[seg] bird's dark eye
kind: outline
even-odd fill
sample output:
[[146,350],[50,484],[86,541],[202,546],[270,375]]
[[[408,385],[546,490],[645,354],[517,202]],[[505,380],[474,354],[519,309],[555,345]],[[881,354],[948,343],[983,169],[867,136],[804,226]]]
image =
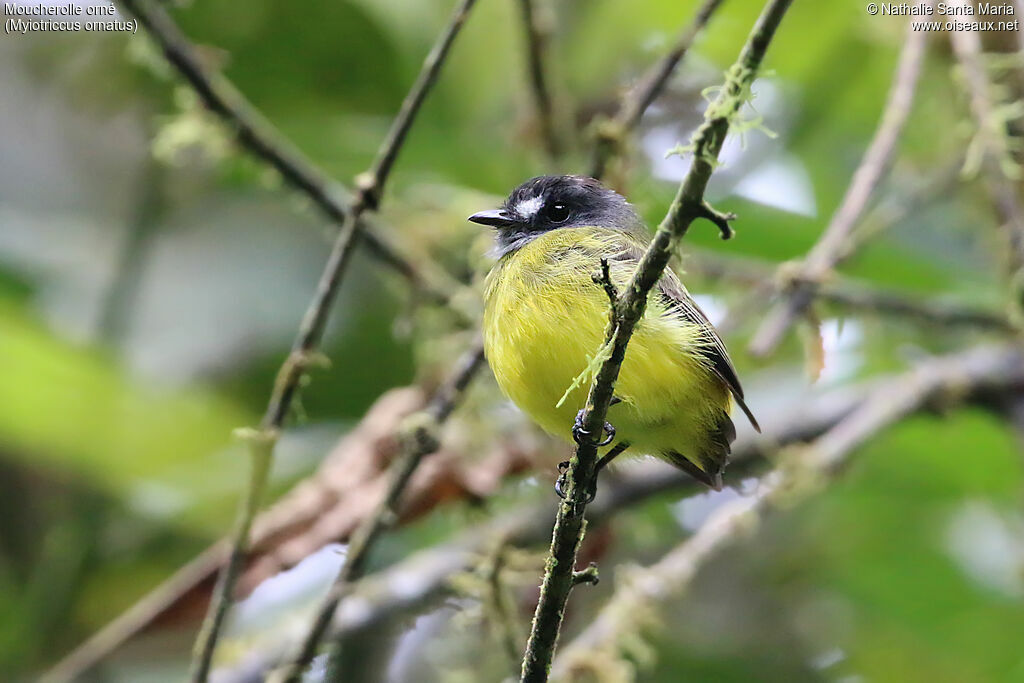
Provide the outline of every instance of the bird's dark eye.
[[553,223],[562,223],[568,220],[571,212],[568,206],[562,203],[556,203],[547,206],[545,210],[546,218]]

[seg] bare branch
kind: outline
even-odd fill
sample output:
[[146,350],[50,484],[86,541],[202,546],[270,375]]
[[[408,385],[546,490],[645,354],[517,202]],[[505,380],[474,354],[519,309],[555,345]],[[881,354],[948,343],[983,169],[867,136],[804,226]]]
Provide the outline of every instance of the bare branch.
[[393,123],[379,150],[375,161],[369,172],[357,178],[360,192],[364,195],[362,201],[369,209],[376,209],[390,172],[409,131],[427,95],[436,82],[445,61],[476,0],[460,0],[444,29],[425,59],[418,77],[404,99]]
[[622,148],[625,136],[637,126],[646,111],[662,92],[674,71],[723,0],[705,0],[690,23],[680,34],[671,50],[656,64],[651,67],[638,86],[625,96],[613,120],[600,122],[596,128],[592,163],[589,175],[599,179],[605,174],[609,162]]
[[[733,118],[744,104],[767,49],[791,0],[770,0],[759,18],[719,94],[706,110],[704,123],[692,137],[693,164],[626,289],[619,297],[608,339],[612,350],[593,381],[582,417],[582,429],[593,436],[601,434],[618,375],[633,329],[644,313],[648,295],[661,276],[679,239],[683,237],[694,220],[709,213],[703,195]],[[558,508],[546,570],[523,663],[521,680],[530,683],[546,680],[554,652],[568,597],[573,585],[576,554],[585,529],[584,512],[596,472],[597,441],[581,438],[566,475],[565,499]]]
[[548,39],[551,32],[535,3],[539,0],[518,0],[522,14],[522,20],[525,33],[530,80],[537,117],[545,150],[550,157],[557,157],[562,148],[558,136],[558,128],[555,122],[555,109],[549,86],[545,65]]
[[[552,510],[548,502],[520,507],[468,530],[452,540],[414,553],[388,568],[365,577],[354,584],[340,604],[330,628],[330,637],[339,638],[381,623],[396,615],[424,608],[451,590],[450,577],[470,570],[491,552],[498,537],[511,547],[539,546],[549,535]],[[738,476],[752,476],[762,469],[775,449],[796,445],[819,437],[862,409],[885,387],[901,387],[910,375],[900,372],[855,389],[844,388],[811,397],[799,407],[786,411],[763,436],[742,435],[734,445],[731,471]],[[625,509],[667,492],[698,492],[698,485],[689,475],[657,463],[637,464],[612,480],[588,509],[591,524],[600,524]],[[234,669],[217,671],[225,683],[238,683],[260,677],[294,647],[301,634],[283,631],[272,649],[249,653],[247,661]],[[1004,373],[996,369],[997,358],[1013,358],[1007,348],[988,349],[992,359],[992,383],[977,382],[972,391],[954,397],[970,403],[988,404],[999,397],[1021,392],[1020,379],[1014,385],[1011,379],[1024,373],[1021,366]],[[977,368],[977,378],[990,371],[983,369],[982,349],[936,359],[936,367]],[[1017,350],[1017,364],[1024,362]]]
[[[170,63],[190,85],[207,108],[222,120],[233,133],[241,146],[274,168],[287,183],[308,197],[334,223],[342,225],[354,199],[349,191],[334,181],[279,133],[226,78],[206,67],[194,47],[163,8],[151,0],[119,0],[120,4],[135,16],[159,46]],[[405,258],[361,221],[357,221],[357,228],[372,255],[404,277],[428,299],[439,304],[447,303],[450,295],[438,284],[429,282],[416,266]]]
[[370,550],[379,536],[396,518],[399,499],[422,459],[437,450],[439,444],[437,431],[450,415],[463,392],[484,361],[482,346],[478,341],[459,363],[453,376],[437,390],[425,408],[404,421],[400,436],[401,451],[391,468],[387,490],[371,515],[364,519],[350,539],[344,563],[313,620],[310,629],[296,653],[280,676],[274,679],[290,683],[300,680],[316,653],[340,601],[349,589],[351,582],[363,576]]
[[[458,5],[445,30],[427,57],[419,75],[402,104],[370,170],[357,179],[358,195],[346,198],[313,165],[282,141],[226,80],[216,80],[206,73],[188,42],[166,13],[146,0],[125,0],[125,4],[162,45],[169,60],[181,71],[211,109],[234,126],[240,142],[273,165],[290,182],[308,195],[333,219],[341,224],[315,295],[305,315],[291,353],[279,372],[260,430],[259,443],[271,445],[265,457],[272,457],[273,443],[288,414],[303,375],[317,359],[316,352],[357,236],[369,236],[361,224],[363,212],[377,209],[386,181],[419,109],[438,76],[445,59],[475,0],[465,0]],[[207,677],[218,635],[247,549],[250,526],[265,483],[265,477],[253,477],[243,503],[228,562],[222,572],[197,644],[197,664],[192,680],[201,681]],[[372,236],[368,244],[388,263],[415,282],[435,300],[447,301],[447,296],[430,293],[415,268]],[[260,458],[255,463],[253,472],[264,472],[270,461],[264,462],[264,449],[260,449]]]
[[[311,365],[319,362],[318,347],[360,229],[360,219],[366,210],[376,210],[390,171],[423,101],[437,79],[443,63],[475,0],[462,0],[424,62],[421,71],[402,104],[370,170],[357,178],[358,192],[355,197],[339,197],[340,191],[291,148],[276,138],[272,130],[224,80],[215,81],[204,70],[187,40],[164,11],[149,0],[123,0],[124,6],[134,14],[160,44],[168,58],[189,81],[210,108],[235,127],[238,139],[316,201],[340,227],[311,303],[303,319],[289,357],[281,367],[261,427],[250,435],[253,457],[253,473],[265,472],[272,458],[274,442],[288,414],[302,378]],[[265,485],[265,476],[253,476],[242,504],[227,564],[222,571],[197,642],[192,681],[201,682],[207,680],[214,651],[248,546],[250,526]],[[386,260],[392,264],[399,258],[392,254]]]
[[888,169],[912,105],[926,46],[927,32],[913,30],[913,22],[908,22],[907,33],[883,115],[873,138],[836,212],[822,235],[799,268],[788,273],[789,283],[782,301],[769,313],[748,347],[753,355],[762,356],[772,351],[792,324],[800,317],[812,299],[813,290],[834,267],[851,254],[848,243],[858,221],[866,209],[876,187]]
[[[250,548],[234,597],[241,600],[268,578],[297,565],[310,554],[330,543],[347,543],[365,519],[374,513],[390,482],[390,467],[400,453],[399,433],[408,418],[425,407],[430,400],[419,386],[406,386],[387,391],[373,403],[361,420],[335,444],[312,476],[303,480],[258,516],[253,526]],[[226,538],[211,546],[74,650],[43,677],[50,682],[78,680],[127,641],[167,615],[207,601],[215,579],[229,552]],[[445,445],[417,468],[401,497],[398,524],[408,524],[427,515],[442,505],[489,498],[507,479],[531,469],[541,454],[513,441],[499,444],[467,468],[464,451]],[[297,631],[289,642],[294,650],[303,634]]]
[[788,506],[817,492],[826,478],[836,473],[855,449],[893,423],[923,409],[939,397],[951,396],[959,401],[993,392],[1016,392],[1024,388],[1024,356],[1016,349],[987,347],[923,363],[920,367],[878,386],[859,407],[810,444],[794,447],[790,458],[764,477],[755,494],[722,506],[694,534],[652,566],[633,572],[577,638],[565,647],[553,666],[553,676],[565,681],[593,666],[605,666],[610,653],[617,652],[626,637],[633,638],[644,625],[638,616],[683,593],[707,561],[723,549],[754,533],[762,517],[781,503]]
[[[995,333],[1016,335],[1017,330],[1006,316],[1000,313],[931,298],[924,299],[886,290],[880,290],[844,279],[833,279],[815,290],[814,297],[818,300],[861,313],[895,316],[938,327],[966,327]],[[765,293],[758,296],[766,296],[775,289],[774,270],[772,264],[750,259],[733,258],[705,251],[686,263],[686,270],[701,277],[718,280],[747,289],[752,288]]]

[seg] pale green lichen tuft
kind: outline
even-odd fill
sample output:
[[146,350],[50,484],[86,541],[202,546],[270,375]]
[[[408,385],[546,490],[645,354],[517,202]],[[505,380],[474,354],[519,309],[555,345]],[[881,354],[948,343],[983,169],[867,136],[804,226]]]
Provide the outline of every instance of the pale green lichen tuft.
[[576,377],[556,404],[555,408],[560,408],[572,393],[585,384],[592,384],[604,362],[611,356],[612,350],[612,346],[611,339],[607,339],[593,356],[588,355],[588,364]]

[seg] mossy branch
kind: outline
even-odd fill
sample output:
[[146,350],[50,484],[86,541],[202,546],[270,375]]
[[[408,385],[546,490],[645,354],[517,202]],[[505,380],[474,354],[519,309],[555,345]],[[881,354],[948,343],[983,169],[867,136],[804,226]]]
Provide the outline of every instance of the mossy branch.
[[354,582],[364,574],[369,553],[382,532],[392,525],[398,514],[398,503],[412,476],[423,458],[435,452],[439,445],[438,430],[448,418],[484,360],[482,346],[476,342],[458,364],[453,375],[436,390],[425,408],[405,419],[399,434],[400,451],[390,469],[387,489],[372,513],[363,520],[351,536],[343,565],[318,610],[303,641],[281,672],[269,679],[289,683],[301,680],[302,674],[315,656],[326,633],[339,603]]
[[1009,314],[1019,329],[1024,329],[1024,207],[1021,203],[1016,181],[1007,175],[1007,169],[1019,170],[1013,158],[1009,131],[998,113],[991,83],[982,60],[982,47],[979,32],[966,30],[949,32],[954,53],[963,69],[970,109],[978,130],[976,139],[981,155],[981,165],[986,182],[986,187],[1005,234],[1007,275],[1010,286]]
[[910,112],[924,57],[928,32],[913,30],[913,22],[908,22],[905,40],[879,125],[845,193],[840,205],[822,235],[799,266],[787,268],[787,281],[781,300],[765,318],[749,346],[751,353],[762,357],[773,350],[794,322],[801,318],[813,299],[815,290],[838,263],[853,254],[853,234],[876,188],[891,164],[901,134]]
[[[934,298],[913,297],[896,291],[876,288],[840,278],[831,278],[815,290],[815,299],[845,310],[866,314],[890,316],[938,328],[970,328],[1002,335],[1017,335],[1018,331],[1007,316],[1001,312]],[[756,292],[752,297],[760,299],[777,290],[776,268],[773,264],[753,259],[729,257],[705,250],[686,264],[686,272],[705,278],[722,281],[727,284]]]
[[[546,502],[526,504],[467,529],[446,542],[418,551],[385,569],[355,582],[341,602],[329,629],[329,638],[343,638],[379,625],[400,614],[416,612],[453,590],[452,577],[478,567],[481,557],[491,556],[497,538],[513,548],[535,547],[550,538],[551,506]],[[785,412],[763,436],[742,435],[734,445],[730,471],[738,477],[758,476],[770,456],[780,448],[795,446],[817,438],[865,407],[880,392],[879,387],[895,388],[907,383],[907,373],[894,373],[856,388],[839,388],[809,396]],[[963,385],[973,390],[955,394],[958,401],[982,407],[1003,404],[1023,389],[1019,379],[1024,369],[1024,358],[1011,345],[978,349],[936,358],[933,367],[968,368]],[[610,481],[587,510],[590,523],[598,526],[623,511],[671,491],[677,496],[699,492],[699,484],[684,472],[640,464]],[[221,671],[226,681],[251,680],[255,671],[261,675],[291,652],[299,640],[287,629],[273,645],[248,654],[243,667]],[[990,353],[990,362],[978,354]],[[931,404],[922,404],[918,409],[927,410]]]
[[597,122],[595,127],[593,157],[589,174],[598,180],[604,176],[611,161],[623,148],[628,134],[637,127],[644,114],[665,88],[674,71],[723,0],[705,0],[691,21],[679,35],[671,50],[642,77],[638,86],[625,96],[614,118]]
[[810,444],[792,446],[778,468],[763,476],[755,493],[720,507],[695,533],[652,566],[630,572],[609,601],[578,636],[562,650],[552,669],[558,680],[571,680],[587,671],[608,671],[617,664],[622,648],[650,624],[653,613],[669,599],[677,598],[692,584],[702,566],[721,551],[755,532],[764,515],[781,506],[790,506],[818,492],[846,463],[852,452],[887,427],[943,398],[952,397],[959,403],[997,393],[1014,393],[1024,388],[1024,357],[1018,349],[1007,347],[985,347],[926,362],[915,369],[878,384],[862,404]]
[[[216,115],[234,135],[240,146],[275,169],[286,183],[307,197],[335,224],[342,225],[354,199],[351,192],[336,182],[291,143],[255,109],[230,81],[206,66],[195,48],[166,11],[152,0],[118,0],[119,4],[136,17],[162,51],[168,61],[188,83],[209,111]],[[383,264],[391,268],[410,282],[422,298],[441,305],[447,304],[451,296],[446,283],[434,282],[416,265],[403,256],[361,219],[356,226],[369,252]]]
[[[615,325],[610,327],[611,355],[602,365],[591,387],[582,419],[582,427],[588,434],[601,434],[628,342],[645,309],[648,295],[661,276],[679,239],[684,236],[692,222],[707,213],[704,193],[732,120],[742,106],[777,28],[792,0],[769,0],[718,95],[707,109],[704,122],[692,138],[694,153],[693,163],[654,238],[625,290],[618,293]],[[571,460],[566,477],[565,499],[558,508],[540,596],[523,662],[521,680],[530,683],[546,681],[569,594],[573,586],[576,555],[584,533],[588,490],[595,478],[597,441],[583,438]]]
[[[151,0],[122,0],[122,5],[134,15],[160,45],[166,57],[190,83],[209,108],[233,127],[241,144],[275,167],[286,179],[313,199],[340,226],[313,298],[302,321],[291,352],[281,368],[258,431],[260,439],[270,444],[267,455],[268,466],[273,454],[273,438],[285,423],[310,362],[315,361],[329,315],[358,237],[366,236],[360,225],[364,212],[376,210],[391,170],[425,98],[435,84],[452,45],[476,0],[461,0],[446,27],[427,56],[417,78],[403,102],[370,170],[356,178],[357,192],[348,196],[277,136],[274,132],[229,83],[206,72],[192,47],[167,13]],[[256,509],[245,503],[241,511],[234,536],[228,563],[221,573],[196,644],[191,681],[202,682],[208,678],[214,652],[234,590],[238,568],[248,548],[248,530]],[[395,267],[404,261],[372,236],[368,242],[378,254],[386,252],[384,260]],[[260,501],[265,485],[265,479],[253,476],[244,501]],[[409,277],[416,272],[411,266],[398,269]]]

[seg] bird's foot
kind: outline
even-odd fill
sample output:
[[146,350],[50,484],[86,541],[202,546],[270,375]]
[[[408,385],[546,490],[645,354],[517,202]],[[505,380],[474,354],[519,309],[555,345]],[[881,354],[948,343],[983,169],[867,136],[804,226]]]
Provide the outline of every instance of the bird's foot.
[[[590,438],[591,433],[583,428],[583,418],[585,410],[581,410],[577,414],[572,431],[573,438],[576,443],[582,445],[584,441]],[[605,438],[597,443],[597,447],[603,447],[611,443],[615,439],[616,429],[610,422],[604,422],[602,433],[607,435]]]
[[[559,497],[564,500],[566,497],[565,485],[566,487],[566,474],[568,470],[569,462],[565,461],[558,464],[559,474],[554,486],[554,490]],[[595,499],[596,495],[597,478],[595,474],[588,487],[585,499],[582,501],[583,505],[588,505]]]
[[[565,488],[566,484],[566,476],[569,466],[569,461],[563,461],[558,464],[559,475],[554,485],[554,489],[559,498],[564,500],[566,496]],[[595,499],[596,495],[596,489],[597,479],[596,473],[588,488],[586,497],[582,504],[587,505]]]
[[565,493],[566,475],[569,465],[569,461],[563,461],[558,464],[559,475],[554,485],[554,489],[559,498],[565,499],[566,495]]

